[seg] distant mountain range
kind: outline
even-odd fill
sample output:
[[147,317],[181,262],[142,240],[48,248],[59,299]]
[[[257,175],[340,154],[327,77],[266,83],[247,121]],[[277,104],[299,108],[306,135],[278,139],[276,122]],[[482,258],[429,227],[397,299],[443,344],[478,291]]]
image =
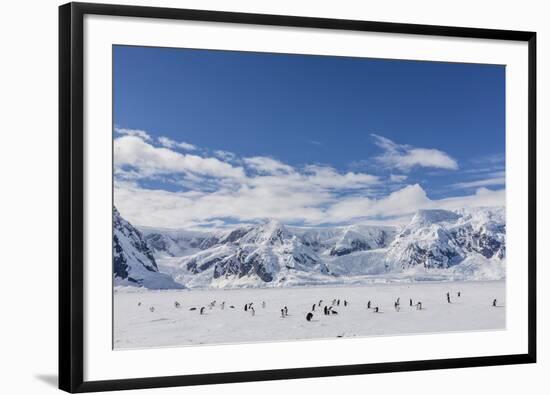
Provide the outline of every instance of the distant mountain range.
[[503,208],[478,208],[449,211],[445,210],[419,210],[408,225],[400,227],[361,225],[309,228],[287,226],[275,221],[223,231],[202,232],[179,230],[163,230],[148,228],[137,229],[120,217],[118,211],[114,208],[114,275],[116,284],[141,286],[149,288],[208,287],[261,287],[334,284],[354,284],[376,281],[395,281],[500,279],[505,277],[505,212]]

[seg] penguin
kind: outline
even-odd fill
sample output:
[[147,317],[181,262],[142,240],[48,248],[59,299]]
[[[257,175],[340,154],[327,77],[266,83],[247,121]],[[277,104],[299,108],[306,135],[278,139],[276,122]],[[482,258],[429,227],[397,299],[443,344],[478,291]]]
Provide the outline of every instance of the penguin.
[[175,308],[180,308],[181,306],[179,302],[177,301],[176,300],[174,304]]
[[262,308],[265,308],[266,306],[266,302],[264,301],[262,301]]
[[225,307],[225,301],[223,301],[220,306],[220,307],[223,311]]
[[413,305],[413,301],[411,297],[410,299],[410,307],[414,306]]
[[495,307],[497,306],[497,299],[494,299],[492,303],[492,306]]
[[457,293],[457,297],[461,297],[461,293],[459,290]]
[[139,303],[136,305],[141,306],[141,302],[137,302]]
[[344,305],[346,308],[348,304],[347,300],[344,300]]
[[312,307],[312,311],[315,311],[316,304],[313,304]]
[[306,320],[309,321],[311,321],[313,317],[313,313],[312,312],[308,312],[306,316]]
[[371,301],[369,300],[367,304],[367,309],[370,309],[371,307]]
[[287,306],[284,306],[285,316],[289,315],[288,314],[288,310]]
[[324,309],[324,315],[328,315],[328,308],[325,304]]
[[285,318],[285,313],[284,309],[281,309],[281,318]]
[[324,300],[320,300],[318,303],[319,308],[320,307],[323,301]]
[[374,307],[374,313],[378,313],[379,311],[379,307]]
[[244,308],[245,313],[248,309],[248,304],[245,304],[244,307]]
[[397,301],[394,303],[394,308],[398,313],[399,311],[399,305]]
[[191,311],[195,311],[197,308],[196,307],[192,307],[188,310]]
[[233,305],[228,306],[232,309],[233,309],[236,307]]
[[149,308],[150,312],[154,312],[155,310],[156,309],[152,306]]
[[339,313],[335,310],[331,310],[331,314],[336,315]]
[[338,298],[337,303],[337,304],[335,305],[340,306],[340,298],[339,300]]
[[448,291],[447,293],[447,302],[450,303],[451,303],[450,295]]
[[417,311],[418,310],[422,310],[422,303],[420,302],[418,302],[416,306]]
[[205,307],[204,306],[200,308],[200,315],[203,315],[204,313]]

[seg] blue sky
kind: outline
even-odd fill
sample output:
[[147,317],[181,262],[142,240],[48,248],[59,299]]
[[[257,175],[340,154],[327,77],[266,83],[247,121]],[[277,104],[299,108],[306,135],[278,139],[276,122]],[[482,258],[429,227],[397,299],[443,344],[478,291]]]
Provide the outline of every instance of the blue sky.
[[[418,208],[476,205],[499,204],[504,194],[505,113],[505,66],[220,51],[114,46],[115,201],[122,213],[143,225],[175,227],[222,226],[238,222],[255,222],[273,216],[285,222],[304,225],[337,224],[403,218]],[[406,195],[395,199],[412,200],[408,213],[390,208],[385,211],[382,203],[401,191]],[[320,196],[316,199],[304,199],[297,184]],[[304,215],[277,202],[283,198],[298,205]],[[248,207],[257,199],[265,200],[265,207]],[[214,204],[226,205],[226,210],[211,210]],[[345,214],[334,214],[347,204]],[[181,220],[163,220],[178,214]],[[195,211],[197,215],[177,213]]]

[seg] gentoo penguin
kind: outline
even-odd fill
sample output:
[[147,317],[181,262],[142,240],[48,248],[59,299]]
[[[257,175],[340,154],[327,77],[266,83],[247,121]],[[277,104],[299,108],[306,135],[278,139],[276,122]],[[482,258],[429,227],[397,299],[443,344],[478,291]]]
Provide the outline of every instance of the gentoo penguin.
[[306,320],[309,321],[311,321],[312,317],[313,319],[313,314],[312,312],[308,312],[306,316]]
[[497,299],[494,299],[492,303],[492,306],[495,307],[497,306]]
[[203,315],[204,313],[205,307],[204,306],[200,308],[200,315]]

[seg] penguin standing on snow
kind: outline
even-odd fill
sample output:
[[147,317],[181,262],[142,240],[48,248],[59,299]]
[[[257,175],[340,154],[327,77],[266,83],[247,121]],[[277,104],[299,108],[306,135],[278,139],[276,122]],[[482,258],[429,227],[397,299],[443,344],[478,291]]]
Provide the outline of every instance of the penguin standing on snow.
[[281,318],[285,318],[285,313],[284,309],[281,309]]
[[200,308],[200,315],[203,315],[205,310],[205,307],[204,306]]
[[223,301],[220,306],[223,311],[225,307],[225,301]]
[[245,304],[244,306],[244,310],[245,312],[248,311],[248,304]]
[[414,306],[413,305],[413,301],[411,297],[410,299],[410,307]]
[[497,306],[497,299],[494,299],[492,303],[492,306],[495,307]]
[[397,311],[395,312],[399,312],[400,309],[399,306],[398,302],[395,302],[394,305],[394,309]]
[[369,300],[367,304],[367,309],[370,309],[371,307],[371,301]]
[[418,302],[416,306],[417,311],[418,310],[422,310],[422,303],[420,302]]
[[174,304],[175,308],[180,308],[181,306],[179,302],[177,301],[176,300]]
[[137,302],[139,303],[136,305],[141,306],[141,302]]
[[324,315],[328,315],[328,308],[325,304],[324,309]]
[[315,311],[316,304],[313,304],[312,307],[312,311]]
[[374,313],[379,313],[379,307],[374,307]]
[[446,293],[448,303],[451,303],[450,294],[448,291],[447,294]]
[[307,316],[306,314],[306,319],[307,321],[311,321],[313,317],[313,313],[312,312],[308,312]]
[[288,316],[288,310],[287,306],[284,306],[285,316]]
[[457,297],[461,297],[461,293],[459,290],[457,293]]
[[346,308],[348,304],[347,300],[344,300],[344,305]]
[[323,301],[324,300],[320,300],[318,303],[318,306],[321,307],[321,305]]
[[154,312],[155,310],[156,309],[152,306],[149,308],[150,312]]
[[337,303],[337,304],[335,305],[340,306],[340,298],[339,300],[338,298]]

